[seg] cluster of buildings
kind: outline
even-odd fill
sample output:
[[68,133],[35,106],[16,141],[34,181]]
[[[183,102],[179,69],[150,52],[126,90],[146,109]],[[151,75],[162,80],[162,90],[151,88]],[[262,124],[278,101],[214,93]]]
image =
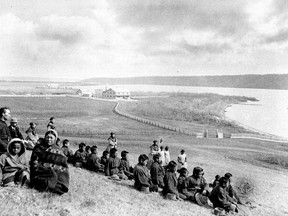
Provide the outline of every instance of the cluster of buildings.
[[43,87],[37,87],[43,89],[47,91],[52,92],[52,94],[65,94],[76,95],[86,97],[94,97],[108,99],[130,99],[130,91],[124,88],[117,86],[109,87],[108,85],[103,89],[94,89],[92,92],[91,88],[89,91],[84,85],[83,88],[79,87],[77,88],[69,86],[70,87],[65,86],[61,86],[58,84],[53,84],[48,84],[47,86]]
[[85,97],[94,97],[108,99],[130,99],[131,94],[130,93],[127,89],[119,87],[109,87],[107,85],[105,89],[95,89],[94,92],[89,91],[85,90],[78,89],[76,93],[78,95]]

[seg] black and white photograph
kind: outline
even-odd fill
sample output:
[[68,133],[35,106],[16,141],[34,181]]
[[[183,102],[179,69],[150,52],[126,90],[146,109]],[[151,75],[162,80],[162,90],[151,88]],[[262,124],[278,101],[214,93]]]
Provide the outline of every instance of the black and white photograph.
[[288,214],[288,0],[280,0],[81,0],[0,0],[0,216],[98,216],[102,215],[129,216],[214,216],[236,215],[241,216],[284,216]]

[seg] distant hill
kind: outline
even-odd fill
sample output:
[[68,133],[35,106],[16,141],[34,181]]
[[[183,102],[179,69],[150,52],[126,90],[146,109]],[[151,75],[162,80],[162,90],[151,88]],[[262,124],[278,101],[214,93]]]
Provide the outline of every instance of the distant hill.
[[214,76],[156,76],[138,77],[116,78],[93,78],[82,80],[83,83],[98,84],[140,84],[163,85],[186,86],[209,87],[220,87],[243,88],[270,89],[288,89],[288,74],[276,74],[256,75],[250,74],[252,75],[236,75]]
[[69,79],[57,78],[41,77],[20,77],[13,76],[9,77],[0,77],[0,81],[4,81],[11,82],[9,81],[16,82],[73,82],[77,80],[73,79]]

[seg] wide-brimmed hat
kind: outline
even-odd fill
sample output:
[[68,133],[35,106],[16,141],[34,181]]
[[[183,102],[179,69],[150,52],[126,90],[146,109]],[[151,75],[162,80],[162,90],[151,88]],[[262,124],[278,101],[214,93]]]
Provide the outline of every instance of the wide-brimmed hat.
[[17,118],[14,117],[13,119],[12,117],[10,122],[13,123],[17,123],[18,122]]
[[196,193],[195,196],[196,203],[201,206],[207,205],[208,203],[208,197],[203,195],[200,193]]

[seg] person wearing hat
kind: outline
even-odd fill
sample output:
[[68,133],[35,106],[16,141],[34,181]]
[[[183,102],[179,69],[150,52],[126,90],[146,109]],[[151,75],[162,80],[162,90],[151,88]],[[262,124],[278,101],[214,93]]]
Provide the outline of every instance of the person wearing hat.
[[29,128],[24,132],[28,135],[27,136],[25,139],[27,141],[29,148],[33,149],[35,145],[36,145],[39,138],[39,137],[36,131],[36,124],[33,122],[31,122]]
[[32,152],[30,163],[31,179],[31,186],[40,191],[48,191],[59,194],[67,193],[69,189],[69,170],[67,160],[67,158],[62,151],[60,147],[56,145],[56,141],[58,137],[58,133],[54,130],[50,129],[45,134],[44,140],[42,142],[35,146]]
[[0,108],[0,155],[7,152],[7,147],[8,143],[11,139],[11,135],[8,127],[6,123],[6,122],[10,117],[10,109],[7,107],[4,107]]
[[22,140],[23,140],[23,137],[20,131],[18,126],[18,122],[17,118],[13,117],[15,118],[11,118],[10,124],[9,127],[10,134],[12,139],[14,138],[18,138]]
[[80,143],[79,145],[79,149],[75,152],[74,157],[74,166],[79,167],[84,167],[86,166],[87,158],[88,156],[86,150],[85,152],[85,148],[86,144],[84,143]]
[[124,150],[124,151],[121,152],[120,169],[123,174],[123,176],[125,175],[130,180],[134,179],[133,170],[132,166],[130,166],[129,157],[129,152]]
[[108,139],[108,145],[106,149],[106,151],[110,152],[111,149],[116,148],[117,148],[117,139],[114,132],[112,132],[111,131],[110,136]]
[[22,139],[17,138],[15,138],[9,141],[7,148],[7,152],[1,155],[0,158],[0,185],[7,186],[27,186],[29,182],[30,178],[29,165],[28,161],[26,157],[26,151],[25,146]]
[[161,155],[158,153],[153,156],[153,159],[154,161],[151,167],[150,171],[152,183],[154,187],[155,192],[158,192],[158,187],[163,188],[164,186],[163,177],[164,179],[165,171],[162,165],[161,164]]
[[219,181],[219,184],[212,190],[210,195],[209,198],[212,203],[214,208],[221,208],[225,209],[226,212],[238,212],[237,205],[238,204],[233,203],[229,200],[229,196],[227,191],[226,188],[228,180],[227,178],[223,177],[221,177]]
[[151,178],[149,170],[147,167],[148,157],[146,154],[141,154],[138,158],[138,163],[134,168],[134,173],[133,171],[135,181],[134,185],[135,189],[145,193],[149,193],[152,185],[151,184]]
[[120,158],[118,158],[118,153],[116,148],[112,148],[110,151],[110,156],[107,161],[105,167],[105,175],[110,177],[110,179],[113,179],[118,180],[123,178],[124,177],[122,173],[120,171],[121,167],[120,166]]
[[164,183],[163,194],[167,199],[176,200],[174,201],[178,200],[180,201],[187,198],[184,196],[178,192],[177,185],[178,187],[178,181],[176,176],[176,172],[177,164],[175,161],[170,161],[167,168],[168,168],[165,174],[164,179]]
[[149,155],[148,156],[149,159],[147,165],[148,169],[151,169],[152,163],[154,162],[153,157],[154,155],[159,153],[159,149],[158,142],[157,140],[153,140],[153,144],[149,147],[150,151]]
[[153,160],[153,155],[157,154],[158,152],[159,154],[159,150],[158,141],[157,140],[153,140],[153,144],[149,147],[150,150],[149,159]]
[[100,159],[97,154],[97,146],[95,145],[90,148],[91,152],[92,153],[88,156],[87,161],[87,166],[86,164],[87,169],[92,170],[90,171],[100,172],[104,170],[104,164],[103,166],[100,162]]

